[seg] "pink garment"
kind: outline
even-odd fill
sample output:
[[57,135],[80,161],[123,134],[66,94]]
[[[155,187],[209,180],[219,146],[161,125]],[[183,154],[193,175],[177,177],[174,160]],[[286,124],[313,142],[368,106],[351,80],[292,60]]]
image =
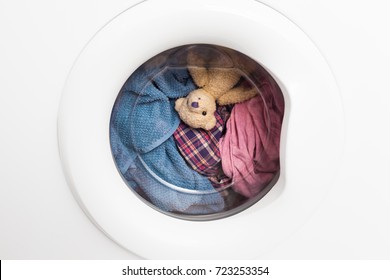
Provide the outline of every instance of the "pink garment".
[[263,82],[260,89],[262,94],[244,102],[235,105],[226,126],[226,133],[220,140],[220,148],[222,163],[224,174],[233,179],[234,184],[233,189],[237,192],[249,198],[256,196],[271,182],[274,177],[278,175],[280,167],[279,158],[279,149],[280,135],[284,109],[284,102],[282,94],[276,84]]

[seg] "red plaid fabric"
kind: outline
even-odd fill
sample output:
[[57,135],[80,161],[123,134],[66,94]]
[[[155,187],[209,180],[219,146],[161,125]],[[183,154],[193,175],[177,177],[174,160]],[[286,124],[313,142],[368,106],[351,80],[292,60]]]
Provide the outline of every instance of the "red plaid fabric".
[[230,184],[231,182],[230,178],[226,177],[223,173],[221,166],[221,160],[219,148],[219,139],[221,138],[224,127],[224,121],[220,115],[221,109],[215,111],[215,115],[217,122],[216,126],[212,129],[208,131],[201,129],[194,129],[182,122],[174,133],[174,137],[178,148],[181,154],[186,161],[194,170],[203,175],[209,177],[210,180],[214,187],[219,188]]

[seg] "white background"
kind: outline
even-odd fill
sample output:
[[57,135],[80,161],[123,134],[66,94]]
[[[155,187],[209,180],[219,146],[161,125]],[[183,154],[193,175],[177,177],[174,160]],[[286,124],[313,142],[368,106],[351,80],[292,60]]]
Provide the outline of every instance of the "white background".
[[[82,48],[99,28],[120,12],[129,7],[132,1],[126,0],[110,1],[106,0],[64,1],[20,1],[0,0],[0,201],[0,259],[130,259],[136,257],[111,241],[90,222],[77,204],[65,182],[60,163],[57,145],[57,114],[62,88],[73,63]],[[333,259],[390,258],[390,202],[389,162],[390,158],[390,135],[388,122],[390,118],[390,102],[388,81],[390,60],[390,44],[388,11],[390,7],[385,1],[339,1],[269,0],[264,2],[282,13],[298,25],[314,42],[327,60],[339,84],[343,100],[346,123],[346,147],[342,167],[331,191],[304,226],[285,240],[275,250],[262,257],[271,259],[276,258]],[[239,239],[229,245],[239,246]]]

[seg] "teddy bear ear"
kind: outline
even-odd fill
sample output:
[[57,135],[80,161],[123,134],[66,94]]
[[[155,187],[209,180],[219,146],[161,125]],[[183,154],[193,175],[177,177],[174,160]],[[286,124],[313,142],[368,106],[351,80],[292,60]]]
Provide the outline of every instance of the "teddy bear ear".
[[214,117],[210,119],[210,121],[205,124],[203,128],[206,130],[210,130],[216,126],[216,120]]
[[183,102],[185,98],[180,98],[176,100],[175,103],[175,110],[178,111],[180,110],[180,106],[181,107]]

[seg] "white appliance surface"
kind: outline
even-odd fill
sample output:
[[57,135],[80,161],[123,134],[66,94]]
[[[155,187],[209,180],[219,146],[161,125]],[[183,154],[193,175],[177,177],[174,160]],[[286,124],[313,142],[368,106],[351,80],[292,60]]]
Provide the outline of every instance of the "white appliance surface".
[[[0,252],[0,259],[134,259],[138,257],[122,248],[104,235],[98,228],[94,226],[78,205],[66,183],[59,156],[57,140],[57,116],[62,90],[68,74],[79,53],[91,37],[112,18],[133,4],[132,0],[110,1],[106,0],[64,1],[54,0],[20,1],[0,0]],[[267,259],[390,259],[390,182],[389,178],[390,144],[390,100],[388,82],[390,59],[389,13],[390,5],[384,1],[319,0],[315,1],[293,0],[266,0],[261,2],[279,11],[300,27],[310,37],[326,59],[337,80],[342,97],[346,128],[345,150],[339,173],[329,191],[304,225],[283,241],[273,250],[259,257]],[[240,246],[239,239],[225,246]]]

